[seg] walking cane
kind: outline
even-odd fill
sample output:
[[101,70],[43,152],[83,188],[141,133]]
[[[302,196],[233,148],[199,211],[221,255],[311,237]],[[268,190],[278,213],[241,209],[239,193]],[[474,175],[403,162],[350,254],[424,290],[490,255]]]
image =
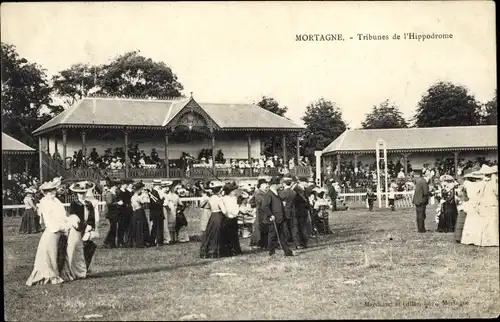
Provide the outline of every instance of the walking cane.
[[283,247],[280,240],[279,234],[275,220],[272,220],[274,225],[275,230],[277,235],[278,242],[281,249],[284,251]]

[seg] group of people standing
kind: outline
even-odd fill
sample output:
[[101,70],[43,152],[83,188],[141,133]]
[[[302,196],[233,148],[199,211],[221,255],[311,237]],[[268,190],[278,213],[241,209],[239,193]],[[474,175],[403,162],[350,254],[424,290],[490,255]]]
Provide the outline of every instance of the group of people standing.
[[499,246],[498,181],[498,171],[497,166],[482,165],[481,168],[473,168],[463,175],[458,183],[451,175],[444,175],[440,177],[439,188],[433,192],[429,187],[431,176],[416,179],[416,183],[413,201],[416,207],[418,232],[422,233],[426,232],[425,226],[426,210],[430,198],[435,198],[438,202],[436,213],[437,231],[443,233],[453,232],[455,241],[462,244],[484,246]]
[[87,193],[94,188],[94,184],[89,182],[78,182],[71,185],[70,190],[77,194],[77,199],[70,204],[68,215],[60,200],[56,196],[56,192],[61,183],[61,177],[41,185],[40,189],[43,194],[37,209],[39,217],[40,226],[45,226],[39,242],[35,258],[34,268],[26,283],[29,286],[39,284],[56,284],[86,277],[94,254],[97,247],[92,240],[98,236],[97,225],[99,218],[97,203],[92,200],[87,199]]
[[150,190],[141,182],[134,182],[130,180],[112,181],[107,182],[109,189],[104,196],[107,208],[106,216],[109,221],[110,227],[104,241],[104,247],[108,248],[125,247],[141,248],[146,247],[159,246],[176,242],[189,242],[189,237],[186,230],[187,222],[183,212],[185,207],[180,200],[178,192],[181,187],[180,185],[174,185],[172,181],[153,180],[153,186]]

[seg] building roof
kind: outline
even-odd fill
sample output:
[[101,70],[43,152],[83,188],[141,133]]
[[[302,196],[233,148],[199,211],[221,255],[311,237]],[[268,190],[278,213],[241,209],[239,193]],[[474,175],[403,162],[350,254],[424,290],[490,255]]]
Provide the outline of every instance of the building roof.
[[5,153],[34,153],[36,150],[32,148],[12,137],[2,132],[2,152]]
[[[164,128],[193,98],[185,98],[169,100],[151,100],[141,99],[107,98],[98,97],[96,98],[84,98],[34,131],[35,135],[46,132],[58,127],[120,127],[127,126],[143,128]],[[220,129],[263,129],[302,130],[303,127],[284,117],[279,116],[257,106],[246,104],[211,104],[197,103],[217,124]]]
[[347,130],[323,150],[323,154],[336,153],[373,152],[376,150],[376,144],[379,139],[385,140],[387,149],[394,152],[415,151],[429,151],[463,149],[497,149],[497,125],[491,125],[489,126],[470,126],[448,127],[418,128],[390,129],[354,130]]

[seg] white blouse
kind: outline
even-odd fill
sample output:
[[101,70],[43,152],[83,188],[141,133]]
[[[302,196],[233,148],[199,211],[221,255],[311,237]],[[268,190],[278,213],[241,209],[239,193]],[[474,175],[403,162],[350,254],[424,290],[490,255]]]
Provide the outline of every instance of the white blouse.
[[141,208],[142,208],[143,198],[141,195],[134,194],[131,198],[131,204],[133,211],[137,210]]
[[60,200],[56,198],[52,199],[48,199],[45,197],[40,200],[39,208],[38,208],[41,219],[45,225],[46,229],[47,230],[53,233],[56,233],[60,231],[66,230],[68,226],[66,211],[63,204]]
[[221,198],[225,208],[226,208],[226,213],[225,213],[228,218],[234,218],[238,216],[239,212],[239,206],[237,203],[237,198],[234,196],[228,195],[230,196],[224,196]]

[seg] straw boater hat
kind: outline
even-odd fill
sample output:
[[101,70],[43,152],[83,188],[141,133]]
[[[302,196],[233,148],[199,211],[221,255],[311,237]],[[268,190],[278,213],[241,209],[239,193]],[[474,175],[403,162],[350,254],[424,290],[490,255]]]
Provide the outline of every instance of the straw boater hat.
[[225,185],[224,182],[220,181],[211,181],[209,185],[210,190],[211,189],[219,187],[223,187]]
[[26,190],[25,188],[25,193],[28,194],[34,194],[37,192],[32,188],[27,188]]
[[171,181],[165,180],[167,181],[161,181],[161,186],[164,187],[168,187],[172,185],[172,181]]
[[453,177],[450,175],[446,174],[442,176],[441,175],[440,180],[442,182],[451,182],[455,181]]
[[92,182],[88,181],[82,181],[74,183],[68,188],[72,191],[76,193],[86,193],[90,190],[92,190],[95,186],[96,185]]
[[41,185],[40,185],[39,189],[43,191],[46,190],[53,190],[58,188],[61,184],[61,177],[57,177],[52,180],[53,181],[45,182]]
[[467,173],[462,177],[465,179],[481,179],[485,176],[478,171],[471,171]]
[[484,175],[490,175],[498,172],[497,167],[498,166],[491,167],[487,165],[483,164],[479,172]]
[[154,179],[152,183],[154,185],[161,185],[162,183],[162,181],[160,180]]

